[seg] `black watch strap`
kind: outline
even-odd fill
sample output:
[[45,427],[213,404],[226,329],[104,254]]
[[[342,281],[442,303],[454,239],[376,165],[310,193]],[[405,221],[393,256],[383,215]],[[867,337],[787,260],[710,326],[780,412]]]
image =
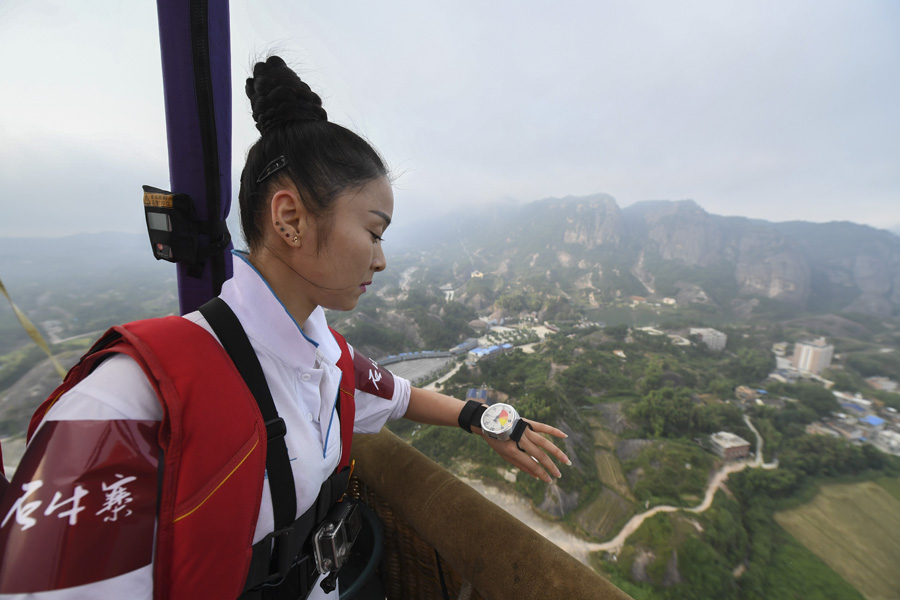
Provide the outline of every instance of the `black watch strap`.
[[517,447],[520,451],[524,452],[526,451],[520,447],[519,442],[526,428],[534,430],[531,424],[520,418],[515,425],[513,430],[510,435],[510,439],[516,443]]
[[486,404],[473,400],[468,400],[460,412],[458,419],[458,423],[461,428],[471,434],[471,426],[476,424],[480,429],[481,418],[487,408]]

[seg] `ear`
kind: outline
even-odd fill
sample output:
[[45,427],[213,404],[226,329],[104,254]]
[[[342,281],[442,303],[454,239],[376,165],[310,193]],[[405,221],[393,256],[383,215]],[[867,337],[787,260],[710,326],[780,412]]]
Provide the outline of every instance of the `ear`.
[[[274,193],[270,205],[270,221],[269,226],[273,228],[276,236],[289,246],[296,247],[301,243],[309,230],[309,214],[296,190],[289,188],[281,188]],[[295,236],[299,241],[294,242]]]

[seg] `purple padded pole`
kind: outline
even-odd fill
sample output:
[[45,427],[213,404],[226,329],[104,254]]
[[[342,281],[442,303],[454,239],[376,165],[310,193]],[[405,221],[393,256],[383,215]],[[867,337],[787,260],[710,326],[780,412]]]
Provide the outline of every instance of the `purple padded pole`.
[[[228,0],[157,0],[164,87],[171,192],[190,194],[199,220],[224,220],[229,213],[231,194],[231,90],[229,12]],[[232,274],[230,247],[206,260],[199,278],[190,276],[185,265],[177,265],[180,310],[182,314],[192,311],[220,292],[222,285]],[[207,236],[201,236],[201,244],[208,241]]]

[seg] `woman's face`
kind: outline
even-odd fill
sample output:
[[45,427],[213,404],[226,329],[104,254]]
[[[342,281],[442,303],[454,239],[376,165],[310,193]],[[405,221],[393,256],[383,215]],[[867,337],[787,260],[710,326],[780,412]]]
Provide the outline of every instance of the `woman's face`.
[[394,200],[391,186],[385,176],[371,181],[362,187],[347,190],[336,198],[333,212],[328,216],[321,233],[317,219],[308,216],[308,227],[301,246],[291,257],[294,270],[301,275],[298,290],[313,307],[318,306],[335,310],[352,310],[371,282],[375,273],[385,269],[386,261],[382,248],[381,239],[392,218]]

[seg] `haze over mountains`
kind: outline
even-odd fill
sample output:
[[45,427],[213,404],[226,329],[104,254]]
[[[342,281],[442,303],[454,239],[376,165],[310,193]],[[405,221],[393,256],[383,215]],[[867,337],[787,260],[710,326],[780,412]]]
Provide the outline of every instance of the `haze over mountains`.
[[[399,224],[389,232],[387,249],[390,268],[381,281],[397,278],[404,266],[425,256],[424,264],[452,267],[452,280],[439,283],[462,286],[474,270],[497,276],[510,288],[536,291],[559,290],[571,301],[588,306],[631,295],[675,298],[679,304],[698,303],[730,317],[747,318],[773,302],[799,312],[860,312],[886,318],[900,309],[900,237],[890,232],[847,222],[824,223],[794,222],[777,223],[709,214],[692,201],[647,201],[621,209],[610,195],[598,194],[586,197],[551,198],[524,204],[491,207],[420,223]],[[74,295],[86,286],[110,285],[122,279],[141,279],[151,289],[155,281],[172,287],[175,275],[171,265],[153,260],[145,236],[108,232],[59,238],[0,238],[0,276],[16,300],[29,304],[49,288],[65,287]]]
[[410,246],[440,257],[465,256],[472,268],[525,279],[539,273],[576,298],[596,302],[600,295],[655,295],[708,304],[738,316],[751,314],[760,301],[777,301],[798,310],[818,312],[848,311],[888,317],[900,307],[900,237],[890,232],[847,222],[824,223],[792,222],[779,223],[709,214],[692,201],[647,201],[621,209],[609,195],[599,194],[587,197],[540,200],[526,205],[495,208],[418,228]]

